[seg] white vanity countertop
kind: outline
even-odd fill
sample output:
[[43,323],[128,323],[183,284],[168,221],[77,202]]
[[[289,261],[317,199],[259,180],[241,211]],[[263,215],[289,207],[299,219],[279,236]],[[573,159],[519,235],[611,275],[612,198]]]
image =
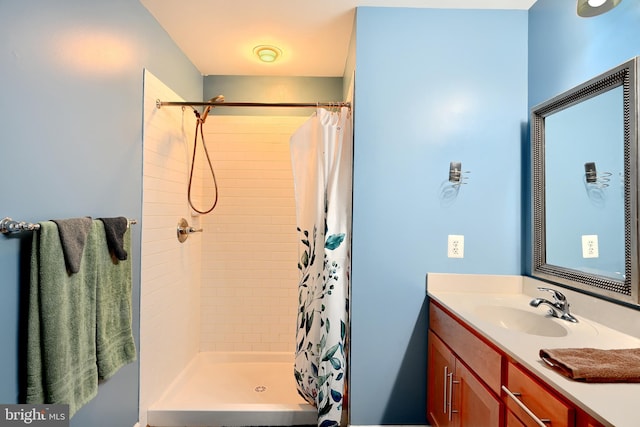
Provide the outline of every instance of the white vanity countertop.
[[[506,353],[533,372],[580,408],[604,424],[617,427],[636,427],[640,425],[640,413],[637,407],[640,397],[640,383],[614,383],[598,384],[573,381],[553,371],[539,358],[539,350],[543,348],[579,348],[586,347],[607,349],[630,348],[640,348],[640,338],[623,333],[590,319],[589,314],[571,310],[579,320],[577,324],[554,318],[544,319],[556,323],[568,330],[567,335],[560,337],[539,336],[505,328],[485,317],[487,306],[495,306],[515,308],[544,316],[548,309],[545,305],[535,308],[528,305],[533,293],[525,286],[526,280],[521,276],[468,275],[429,273],[427,277],[427,292],[429,297],[437,301],[494,343]],[[565,294],[571,304],[570,291],[538,281],[538,285],[554,288]],[[534,285],[533,295],[552,300],[551,294],[536,290]],[[608,303],[606,310],[616,310],[615,304]]]

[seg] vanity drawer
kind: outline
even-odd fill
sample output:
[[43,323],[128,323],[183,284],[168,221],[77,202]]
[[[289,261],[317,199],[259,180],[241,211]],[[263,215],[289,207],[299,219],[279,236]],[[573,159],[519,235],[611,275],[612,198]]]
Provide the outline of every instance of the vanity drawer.
[[526,427],[526,425],[521,422],[511,411],[507,410],[506,413],[505,422],[505,426],[508,427]]
[[506,390],[504,398],[506,402],[507,408],[515,414],[525,426],[539,426],[532,418],[515,400],[516,398],[534,414],[547,425],[555,427],[568,427],[574,425],[574,409],[568,404],[558,398],[547,388],[511,362],[508,365],[506,387],[514,396],[509,396]]
[[466,365],[480,377],[493,392],[500,396],[501,378],[500,374],[502,357],[500,353],[481,339],[467,329],[438,306],[431,302],[430,307],[430,327],[434,333],[440,337]]

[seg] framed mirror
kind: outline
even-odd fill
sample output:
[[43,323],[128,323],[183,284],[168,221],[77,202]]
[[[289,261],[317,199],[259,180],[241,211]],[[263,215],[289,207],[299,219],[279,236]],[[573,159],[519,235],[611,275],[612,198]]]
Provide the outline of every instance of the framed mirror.
[[531,111],[533,220],[532,276],[609,299],[639,306],[638,211],[638,115],[637,57],[626,62],[570,90],[534,107]]

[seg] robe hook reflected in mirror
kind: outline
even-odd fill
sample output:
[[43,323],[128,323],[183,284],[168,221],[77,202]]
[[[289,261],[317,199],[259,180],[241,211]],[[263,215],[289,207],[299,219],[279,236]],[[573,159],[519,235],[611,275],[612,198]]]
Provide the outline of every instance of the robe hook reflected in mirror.
[[610,172],[602,172],[598,175],[595,162],[587,162],[584,164],[585,174],[585,180],[587,184],[592,184],[601,188],[605,188],[609,186],[610,178],[613,174]]

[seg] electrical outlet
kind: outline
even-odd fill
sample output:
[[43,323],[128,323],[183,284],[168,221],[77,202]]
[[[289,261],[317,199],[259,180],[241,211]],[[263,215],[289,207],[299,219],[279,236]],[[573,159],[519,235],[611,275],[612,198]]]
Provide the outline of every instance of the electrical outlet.
[[599,258],[598,239],[598,235],[582,235],[582,250],[583,258]]
[[464,235],[448,235],[448,258],[464,258]]

